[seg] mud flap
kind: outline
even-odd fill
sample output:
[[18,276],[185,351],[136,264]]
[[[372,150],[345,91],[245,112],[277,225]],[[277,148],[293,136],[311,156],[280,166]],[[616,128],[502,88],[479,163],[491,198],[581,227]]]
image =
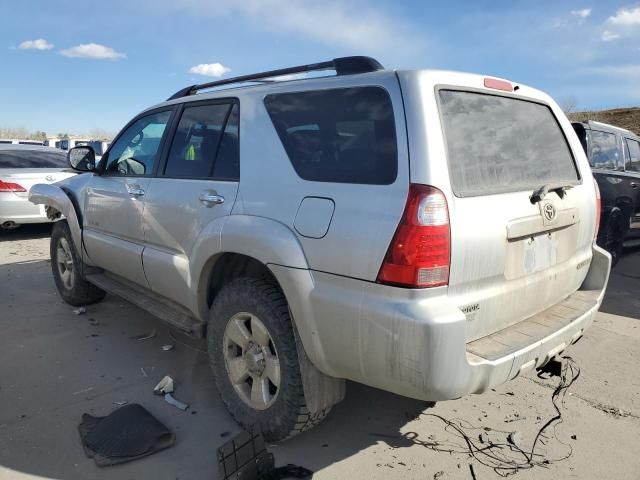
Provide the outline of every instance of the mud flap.
[[308,409],[312,415],[327,409],[340,402],[344,399],[346,392],[346,384],[345,380],[328,376],[319,371],[310,360],[307,355],[294,322],[293,323],[300,369],[302,374],[303,388]]

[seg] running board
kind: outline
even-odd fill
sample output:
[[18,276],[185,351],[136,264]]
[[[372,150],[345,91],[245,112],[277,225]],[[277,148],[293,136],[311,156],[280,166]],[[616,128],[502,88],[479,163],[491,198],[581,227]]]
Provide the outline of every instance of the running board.
[[198,338],[203,338],[205,333],[205,323],[199,321],[185,308],[176,303],[120,277],[108,273],[86,274],[86,280],[103,290],[118,296],[150,313],[164,322],[186,334]]

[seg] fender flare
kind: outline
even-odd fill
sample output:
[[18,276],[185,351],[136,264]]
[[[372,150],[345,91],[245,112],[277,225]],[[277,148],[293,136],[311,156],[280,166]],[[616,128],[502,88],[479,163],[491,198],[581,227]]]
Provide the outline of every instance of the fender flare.
[[230,215],[226,220],[223,227],[221,241],[221,251],[226,252],[243,254],[252,257],[266,265],[275,264],[293,268],[308,269],[309,266],[301,244],[293,231],[286,225],[277,221],[263,217],[244,215]]
[[[82,241],[82,233],[78,215],[71,199],[67,193],[59,186],[48,184],[36,184],[30,188],[28,197],[30,202],[37,205],[41,204],[54,209],[65,217],[69,227],[75,247],[79,256],[83,258],[81,249]],[[46,215],[51,219],[55,218],[51,216],[49,208]]]

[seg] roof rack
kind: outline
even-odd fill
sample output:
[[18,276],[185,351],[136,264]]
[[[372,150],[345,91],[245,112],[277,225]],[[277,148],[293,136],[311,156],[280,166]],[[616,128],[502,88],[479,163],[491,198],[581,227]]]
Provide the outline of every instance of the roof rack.
[[201,84],[197,84],[189,86],[180,90],[167,99],[167,101],[187,96],[194,95],[197,91],[224,85],[262,80],[268,78],[292,74],[326,70],[335,70],[337,75],[346,75],[371,72],[385,68],[376,60],[370,57],[364,56],[351,56],[349,57],[343,57],[323,62],[297,66],[258,73],[235,77]]

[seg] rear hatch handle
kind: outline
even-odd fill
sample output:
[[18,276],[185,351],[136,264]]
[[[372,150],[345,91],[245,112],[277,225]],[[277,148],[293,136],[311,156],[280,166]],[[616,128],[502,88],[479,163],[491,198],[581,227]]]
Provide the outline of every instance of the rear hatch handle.
[[538,203],[544,199],[546,195],[550,192],[556,192],[561,199],[563,198],[567,190],[573,188],[573,185],[559,184],[546,184],[533,191],[532,195],[530,196],[530,200],[532,204]]

